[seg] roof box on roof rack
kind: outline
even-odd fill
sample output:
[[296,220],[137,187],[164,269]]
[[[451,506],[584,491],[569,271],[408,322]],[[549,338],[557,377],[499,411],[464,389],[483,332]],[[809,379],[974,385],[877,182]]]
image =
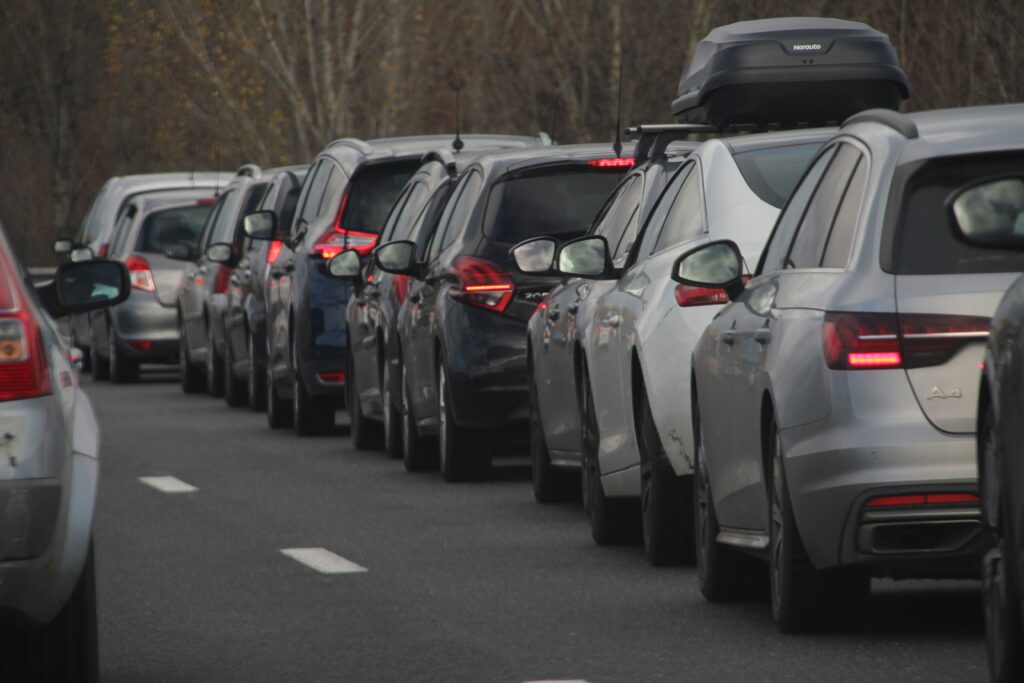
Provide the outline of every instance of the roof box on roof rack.
[[683,73],[671,111],[680,121],[706,123],[722,129],[740,125],[753,125],[763,128],[781,128],[838,123],[857,112],[872,108],[897,109],[909,93],[907,79],[888,36],[862,23],[826,18],[779,18],[739,22],[715,28],[697,45],[690,63]]

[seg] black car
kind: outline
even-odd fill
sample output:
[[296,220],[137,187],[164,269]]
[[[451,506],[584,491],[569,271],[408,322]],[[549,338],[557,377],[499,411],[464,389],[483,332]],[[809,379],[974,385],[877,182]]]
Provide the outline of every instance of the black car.
[[[270,269],[281,253],[283,234],[278,234],[274,240],[243,240],[238,260],[229,279],[227,306],[224,317],[225,352],[223,365],[225,370],[224,393],[226,402],[233,406],[247,404],[255,411],[266,409],[265,361],[266,341],[266,303],[265,296]],[[268,182],[258,210],[275,212],[278,226],[290,225],[308,166],[302,165],[266,170],[261,177]]]
[[[376,246],[381,229],[399,193],[419,166],[423,153],[453,142],[451,137],[438,135],[365,140],[347,138],[331,142],[314,160],[303,186],[290,232],[271,271],[267,300],[268,349],[267,378],[268,423],[273,427],[294,426],[297,435],[322,434],[333,428],[336,408],[344,402],[347,353],[345,309],[352,291],[351,284],[331,278],[326,269],[327,261],[348,247],[366,255]],[[465,135],[460,139],[466,150],[495,147],[497,141],[518,141],[522,147],[537,145],[537,139],[528,137]]]
[[405,442],[419,450],[422,436],[437,434],[441,475],[449,481],[479,478],[488,472],[495,446],[513,443],[524,434],[529,415],[526,364],[526,324],[556,280],[514,274],[508,251],[517,242],[537,235],[552,234],[567,238],[583,235],[603,203],[633,162],[632,157],[615,157],[609,145],[578,145],[497,153],[481,156],[463,172],[432,236],[423,258],[418,258],[415,242],[394,241],[375,250],[377,265],[393,273],[412,276],[398,319],[401,375],[405,377],[402,399],[409,413]]

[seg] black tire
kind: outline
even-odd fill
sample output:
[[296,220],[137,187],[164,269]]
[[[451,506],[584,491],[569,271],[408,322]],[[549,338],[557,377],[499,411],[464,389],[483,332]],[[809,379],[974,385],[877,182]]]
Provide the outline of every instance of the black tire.
[[984,561],[984,586],[983,593],[986,634],[986,648],[991,682],[996,683],[1009,683],[1024,680],[1024,627],[1022,623],[1019,599],[1005,533],[1006,517],[1006,502],[1002,492],[1002,472],[996,435],[993,409],[989,405],[982,415],[979,431],[980,479],[985,524],[994,539],[995,547],[986,554]]
[[438,467],[436,447],[436,441],[431,441],[419,433],[412,407],[412,401],[406,367],[403,362],[401,369],[402,402],[401,407],[401,422],[402,456],[405,469],[410,472],[417,472],[430,470]]
[[248,396],[247,388],[245,382],[236,378],[233,370],[234,360],[231,351],[231,346],[230,341],[226,337],[225,342],[224,377],[224,385],[225,389],[224,394],[225,401],[229,407],[239,407],[244,406],[247,400]]
[[200,368],[194,365],[192,362],[184,329],[179,329],[179,363],[180,383],[183,393],[198,393],[204,390],[205,386],[205,379]]
[[[268,426],[273,429],[288,428],[292,426],[293,415],[291,403],[280,396],[278,389],[272,375],[272,369],[269,359],[265,369],[265,379],[267,398],[267,407],[266,411]],[[271,358],[269,352],[267,358]]]
[[333,400],[328,397],[316,397],[309,394],[302,379],[300,366],[297,356],[293,356],[293,383],[292,422],[295,432],[299,436],[307,436],[324,435],[333,430],[335,422],[335,406]]
[[580,499],[581,491],[580,472],[554,466],[551,462],[545,439],[537,394],[537,390],[531,369],[529,375],[531,480],[535,500],[540,503],[566,502]]
[[213,397],[221,397],[225,394],[224,360],[216,351],[214,340],[213,323],[209,320],[207,335],[206,376],[206,386],[208,394]]
[[247,392],[249,409],[256,412],[267,410],[267,403],[266,382],[264,376],[264,367],[257,360],[254,335],[251,332],[247,333],[248,359]]
[[634,544],[641,540],[640,504],[638,499],[607,497],[603,489],[598,451],[599,434],[595,411],[588,381],[585,373],[581,384],[582,430],[581,440],[582,454],[582,487],[583,505],[589,521],[593,540],[599,545],[613,545]]
[[402,426],[402,416],[400,408],[395,405],[395,397],[393,391],[392,363],[387,357],[385,349],[380,347],[379,352],[383,359],[380,378],[383,423],[382,424],[384,450],[391,459],[401,459],[403,455]]
[[94,343],[90,350],[90,355],[93,379],[97,381],[106,381],[110,379],[110,364],[109,359],[101,357]]
[[769,443],[771,468],[770,485],[770,526],[769,561],[771,596],[773,616],[779,629],[785,633],[801,633],[829,626],[858,621],[860,610],[870,589],[870,576],[857,567],[843,567],[823,571],[816,568],[810,560],[799,533],[786,482],[781,443],[777,428],[772,424]]
[[382,435],[378,424],[365,416],[362,409],[362,405],[358,395],[357,370],[351,348],[351,339],[347,353],[346,374],[346,407],[350,420],[350,434],[354,447],[359,450],[370,450],[380,448],[382,444]]
[[111,331],[110,340],[110,354],[108,362],[108,368],[110,379],[115,383],[121,384],[138,382],[139,377],[139,363],[133,359],[125,358],[119,347],[119,342],[115,334]]
[[694,524],[693,481],[692,476],[677,476],[669,461],[656,427],[646,392],[641,390],[638,397],[637,433],[641,460],[641,513],[644,550],[648,561],[654,566],[666,566],[692,562],[695,554]]
[[444,481],[451,482],[476,481],[486,478],[491,466],[491,451],[483,435],[460,427],[455,423],[452,402],[452,394],[447,371],[442,361],[438,363],[438,407],[439,429],[438,445],[439,455],[439,468]]
[[754,597],[766,592],[768,576],[762,561],[745,555],[730,547],[720,544],[716,540],[719,530],[708,475],[699,416],[694,402],[694,414],[695,472],[693,480],[694,528],[698,585],[703,596],[710,602],[726,602]]

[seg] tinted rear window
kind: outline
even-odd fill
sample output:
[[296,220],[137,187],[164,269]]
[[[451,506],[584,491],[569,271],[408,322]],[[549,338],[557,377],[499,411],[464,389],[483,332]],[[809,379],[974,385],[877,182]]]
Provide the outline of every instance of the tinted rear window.
[[178,242],[196,245],[208,215],[212,209],[212,205],[181,207],[154,212],[145,218],[136,242],[135,251],[146,253],[163,253],[165,247]]
[[734,154],[734,158],[744,179],[757,196],[767,203],[781,209],[805,171],[816,153],[821,147],[822,143],[807,143],[803,144],[746,151]]
[[494,185],[489,196],[484,234],[493,241],[505,244],[514,244],[531,237],[549,235],[567,239],[582,235],[588,230],[596,215],[620,180],[626,168],[598,169],[580,165],[536,171],[504,180]]
[[345,229],[365,232],[378,233],[382,230],[391,209],[405,185],[419,166],[418,162],[405,162],[366,166],[356,174],[350,184],[342,224]]
[[1024,153],[1010,153],[949,157],[931,161],[914,173],[907,183],[903,202],[896,225],[895,270],[896,274],[915,275],[1018,272],[1024,271],[1024,253],[1005,250],[981,248],[963,243],[955,237],[951,218],[946,208],[946,202],[955,189],[989,176],[1024,172]]

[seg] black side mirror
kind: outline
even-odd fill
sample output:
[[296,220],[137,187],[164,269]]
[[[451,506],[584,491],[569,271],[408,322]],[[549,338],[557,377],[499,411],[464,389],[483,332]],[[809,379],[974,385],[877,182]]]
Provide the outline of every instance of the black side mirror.
[[243,220],[243,228],[245,235],[251,239],[256,240],[267,241],[275,239],[277,232],[277,217],[274,211],[265,210],[247,214]]
[[217,263],[230,263],[234,258],[234,251],[231,244],[222,242],[209,245],[206,251],[206,256],[208,260]]
[[523,241],[512,248],[509,252],[517,270],[523,274],[532,275],[543,275],[555,273],[555,257],[558,244],[555,239],[547,237],[537,237]]
[[416,276],[416,244],[411,241],[404,240],[387,243],[374,249],[373,256],[378,267],[389,273]]
[[193,247],[187,243],[183,242],[175,242],[164,246],[163,252],[164,256],[173,260],[188,261],[192,261]]
[[958,189],[948,198],[947,205],[957,236],[967,243],[981,247],[1024,250],[1024,176],[1008,176],[1000,178],[990,178]]
[[331,276],[339,279],[348,280],[353,280],[361,277],[362,263],[358,252],[352,249],[346,249],[332,258],[328,263],[328,271]]
[[607,241],[603,236],[585,236],[566,243],[558,252],[557,259],[557,272],[568,276],[592,279],[609,279],[615,277],[616,273],[610,259]]
[[107,260],[91,260],[61,264],[58,268],[53,281],[37,288],[40,298],[48,312],[55,317],[88,311],[115,305],[125,300],[130,294],[130,275],[126,266],[119,261]]
[[70,254],[75,247],[74,241],[70,239],[58,239],[53,244],[53,250],[55,254],[62,255]]
[[726,240],[710,242],[690,250],[683,254],[674,262],[672,280],[693,287],[724,289],[730,300],[734,300],[746,286],[743,279],[743,259],[738,247],[734,242]]

